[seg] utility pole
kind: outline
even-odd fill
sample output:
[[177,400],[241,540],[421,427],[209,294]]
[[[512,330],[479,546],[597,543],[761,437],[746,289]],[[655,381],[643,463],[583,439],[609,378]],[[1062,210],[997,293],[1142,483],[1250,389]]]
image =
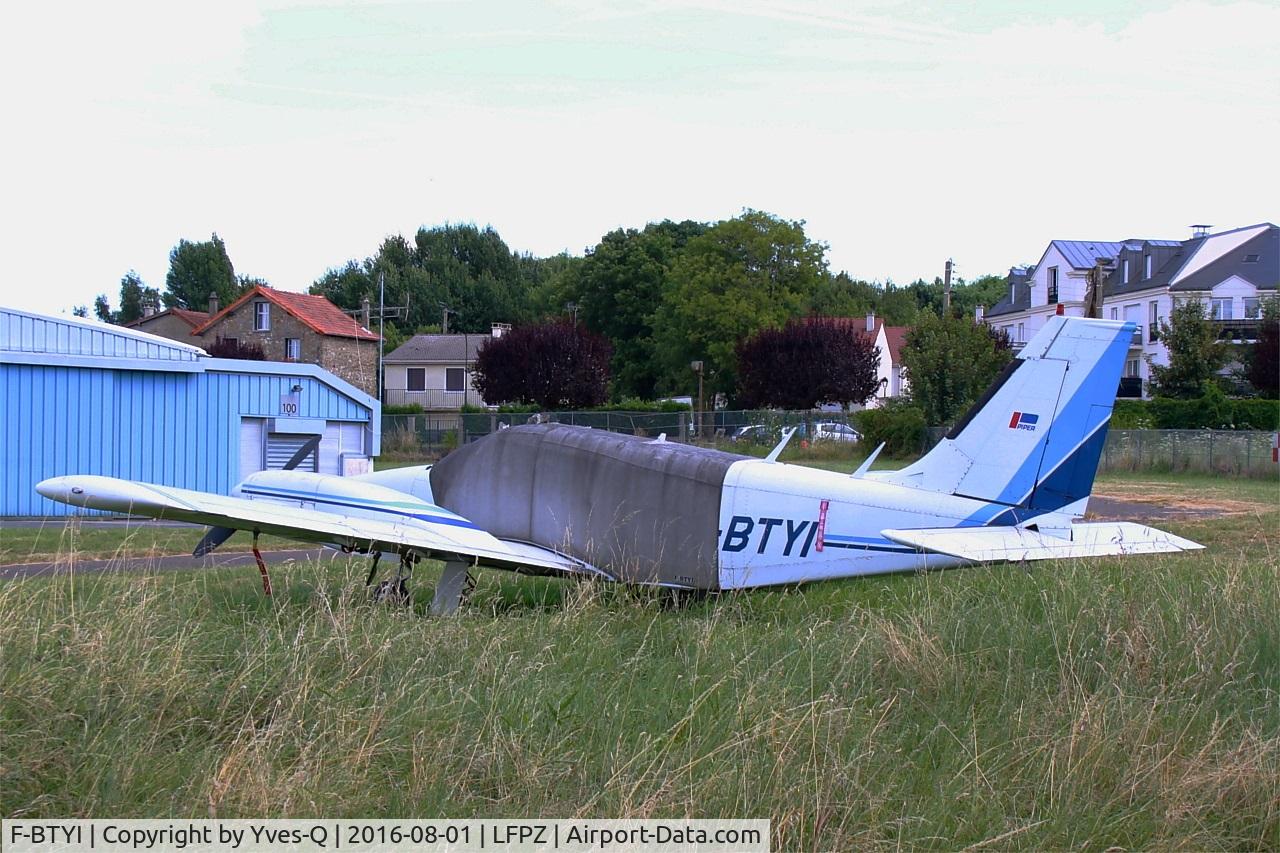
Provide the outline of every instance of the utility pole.
[[951,303],[951,283],[953,267],[953,260],[949,257],[945,263],[944,274],[943,317],[949,316],[949,311]]
[[1090,318],[1099,318],[1101,314],[1101,309],[1103,285],[1106,273],[1106,261],[1102,258],[1096,258],[1094,266],[1087,273],[1087,284],[1084,308],[1084,316]]
[[[377,398],[381,401],[383,386],[383,369],[385,326],[385,319],[407,320],[409,308],[409,295],[406,290],[404,305],[386,307],[385,302],[385,272],[379,272],[379,300],[377,314],[379,331],[378,360],[376,383]],[[372,330],[372,311],[369,307],[369,297],[362,297],[361,307],[356,309],[342,309],[346,314],[351,315],[366,328]]]
[[448,334],[448,316],[450,312],[449,307],[442,302],[440,304],[442,312],[441,334]]

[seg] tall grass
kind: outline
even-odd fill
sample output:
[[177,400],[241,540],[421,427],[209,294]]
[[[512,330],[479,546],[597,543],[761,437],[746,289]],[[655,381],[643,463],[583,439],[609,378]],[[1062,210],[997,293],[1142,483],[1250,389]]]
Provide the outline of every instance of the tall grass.
[[367,604],[360,565],[277,567],[277,598],[265,600],[253,571],[31,579],[0,584],[0,813],[6,816],[719,816],[772,818],[779,850],[900,846],[1275,848],[1280,845],[1280,639],[1277,512],[1179,528],[1213,545],[1206,553],[1148,558],[994,566],[719,596],[673,610],[662,598],[617,588],[485,573],[468,607],[452,619],[425,617],[433,572],[425,571],[411,610]]

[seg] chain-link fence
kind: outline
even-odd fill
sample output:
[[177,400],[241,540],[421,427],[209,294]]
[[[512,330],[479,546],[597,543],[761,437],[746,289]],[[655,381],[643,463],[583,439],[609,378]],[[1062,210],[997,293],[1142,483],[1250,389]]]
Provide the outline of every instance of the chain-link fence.
[[[665,434],[667,440],[718,443],[772,444],[778,440],[784,428],[797,427],[799,441],[813,434],[818,423],[848,425],[849,419],[843,413],[759,411],[686,412],[633,412],[599,411],[542,413],[539,417],[552,422],[589,427],[636,435],[654,437]],[[382,456],[390,458],[424,458],[436,455],[505,427],[529,422],[532,415],[525,413],[494,413],[384,415],[382,419]]]
[[[1277,476],[1277,464],[1272,461],[1273,434],[1268,432],[1196,430],[1113,430],[1109,432],[1100,466],[1101,471],[1197,472],[1256,477]],[[665,434],[669,441],[697,441],[725,446],[773,445],[786,427],[798,427],[797,442],[814,435],[817,423],[849,424],[849,417],[839,413],[759,411],[754,410],[703,412],[551,412],[539,416],[550,421],[651,437]],[[531,414],[477,413],[452,415],[384,415],[383,420],[382,456],[387,459],[426,460],[507,426],[529,422]],[[925,452],[945,436],[945,428],[927,428],[919,452]]]
[[1099,468],[1103,471],[1159,471],[1204,473],[1254,477],[1275,477],[1279,466],[1273,460],[1274,433],[1252,431],[1187,430],[1110,430]]

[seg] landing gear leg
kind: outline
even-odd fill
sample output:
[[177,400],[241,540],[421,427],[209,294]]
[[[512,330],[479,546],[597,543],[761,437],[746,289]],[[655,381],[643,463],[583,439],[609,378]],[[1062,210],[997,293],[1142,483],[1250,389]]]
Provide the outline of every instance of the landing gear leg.
[[437,585],[429,612],[433,615],[451,615],[457,611],[464,598],[474,587],[474,582],[468,571],[468,564],[460,561],[450,561],[445,564],[440,580]]
[[376,575],[381,556],[381,552],[379,551],[373,554],[369,571],[366,580],[366,587],[371,585]]
[[255,558],[261,577],[264,594],[269,597],[272,596],[272,587],[267,567],[258,547],[259,532],[255,530],[253,536],[253,541],[252,552]]
[[[383,581],[377,585],[372,595],[373,600],[377,602],[392,602],[402,604],[409,604],[410,598],[407,586],[407,581],[417,560],[416,555],[406,553],[401,555],[400,564],[395,575],[391,580]],[[373,574],[371,569],[370,579]]]

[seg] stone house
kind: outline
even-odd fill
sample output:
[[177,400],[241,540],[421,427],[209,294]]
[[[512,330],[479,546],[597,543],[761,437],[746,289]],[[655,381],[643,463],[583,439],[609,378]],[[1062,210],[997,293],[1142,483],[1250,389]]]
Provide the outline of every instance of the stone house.
[[211,313],[177,308],[171,308],[157,313],[150,313],[139,319],[126,324],[125,327],[160,336],[172,340],[200,347],[205,343],[204,339],[194,334],[194,330],[208,321]]
[[362,318],[350,316],[324,297],[256,286],[219,311],[215,311],[191,332],[199,346],[207,347],[219,340],[235,340],[242,344],[256,344],[261,346],[267,360],[314,363],[371,395],[377,394],[379,336],[362,324]]

